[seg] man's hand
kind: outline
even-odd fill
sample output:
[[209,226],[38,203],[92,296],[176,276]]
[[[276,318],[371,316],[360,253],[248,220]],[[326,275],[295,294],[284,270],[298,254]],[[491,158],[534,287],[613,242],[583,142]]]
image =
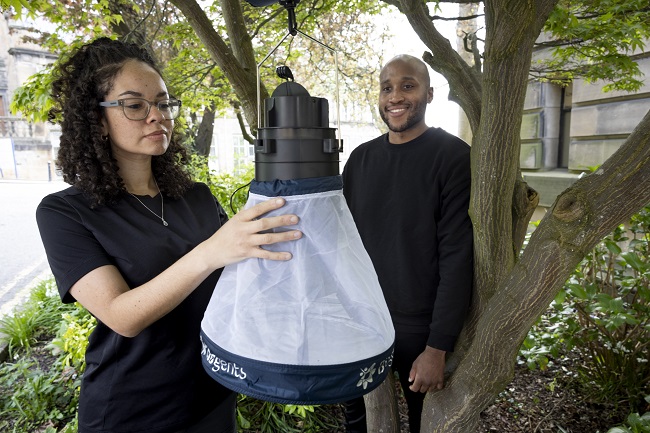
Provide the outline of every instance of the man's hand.
[[445,351],[437,349],[427,346],[414,362],[409,375],[409,382],[413,383],[408,387],[412,391],[425,393],[437,389],[443,389],[444,385]]

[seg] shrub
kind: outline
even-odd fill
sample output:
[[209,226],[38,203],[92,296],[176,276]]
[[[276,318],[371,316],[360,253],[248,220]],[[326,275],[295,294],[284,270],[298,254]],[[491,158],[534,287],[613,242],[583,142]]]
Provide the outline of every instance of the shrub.
[[17,348],[29,349],[43,334],[52,333],[61,316],[62,309],[69,308],[62,305],[56,294],[56,287],[53,279],[49,279],[40,282],[36,287],[31,290],[29,297],[18,309],[0,319],[0,338],[7,343],[11,353]]
[[257,400],[241,395],[238,399],[237,412],[237,419],[240,432],[271,433],[313,433],[327,431],[335,431],[340,423],[331,411],[328,411],[326,406],[313,406],[287,405]]
[[3,318],[3,332],[14,332],[7,339],[13,345],[12,362],[6,362],[0,366],[1,389],[0,394],[0,431],[11,431],[15,433],[30,433],[36,431],[44,431],[48,433],[76,433],[75,419],[78,403],[78,394],[80,383],[80,371],[65,365],[64,359],[69,353],[61,352],[58,357],[48,355],[49,347],[44,347],[42,341],[52,338],[61,339],[66,330],[60,325],[65,316],[74,317],[82,308],[76,304],[64,305],[60,301],[52,278],[41,283],[33,289],[27,302],[11,315]]
[[200,182],[207,184],[212,192],[226,211],[229,217],[232,217],[235,213],[243,208],[247,200],[248,194],[248,186],[254,177],[254,166],[252,163],[245,169],[241,175],[235,175],[227,173],[217,173],[209,168],[207,158],[194,155],[192,155],[188,169],[193,179]]
[[530,367],[545,367],[551,358],[556,358],[569,353],[578,360],[577,377],[580,385],[597,401],[612,402],[629,405],[631,412],[640,412],[644,403],[643,396],[650,393],[650,206],[632,217],[628,224],[617,227],[615,231],[600,242],[582,261],[546,313],[528,335],[520,352]]
[[[629,414],[624,425],[617,426],[607,431],[607,433],[650,433],[650,412],[647,412],[640,416],[638,413],[633,413]],[[650,403],[650,395],[645,397],[646,402]]]
[[52,341],[49,346],[54,354],[58,356],[58,361],[65,367],[74,368],[79,375],[85,370],[85,353],[89,337],[93,330],[96,324],[95,318],[79,304],[75,304],[78,308],[62,315],[62,319],[59,325],[57,335]]

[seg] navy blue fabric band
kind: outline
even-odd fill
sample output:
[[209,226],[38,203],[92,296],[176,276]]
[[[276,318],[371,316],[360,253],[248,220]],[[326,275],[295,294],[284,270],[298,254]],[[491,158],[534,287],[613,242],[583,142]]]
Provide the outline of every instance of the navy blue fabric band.
[[252,193],[269,197],[286,196],[311,194],[335,190],[341,190],[343,187],[342,177],[339,175],[313,178],[307,178],[291,180],[279,180],[260,182],[252,180],[249,191]]
[[224,350],[210,340],[202,331],[201,335],[202,345],[202,364],[207,373],[220,384],[236,392],[259,399],[284,404],[296,404],[303,405],[339,403],[360,397],[378,387],[388,375],[393,357],[393,344],[386,352],[364,360],[343,364],[319,366],[277,364],[242,357]]

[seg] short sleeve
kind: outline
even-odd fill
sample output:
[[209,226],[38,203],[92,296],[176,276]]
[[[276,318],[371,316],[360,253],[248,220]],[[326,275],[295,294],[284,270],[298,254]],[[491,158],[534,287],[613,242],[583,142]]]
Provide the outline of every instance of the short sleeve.
[[99,267],[112,264],[111,260],[92,232],[85,227],[80,216],[71,204],[66,201],[65,197],[53,194],[45,197],[36,209],[36,219],[49,264],[56,281],[62,301],[66,303],[70,303],[75,301],[69,292],[70,288],[81,278],[91,271]]

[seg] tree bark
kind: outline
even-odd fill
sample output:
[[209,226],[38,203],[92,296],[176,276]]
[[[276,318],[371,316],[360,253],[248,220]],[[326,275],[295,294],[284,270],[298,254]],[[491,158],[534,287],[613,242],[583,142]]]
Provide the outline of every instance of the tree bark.
[[529,223],[532,216],[539,203],[539,197],[538,193],[522,180],[516,180],[513,196],[513,204],[512,208],[513,214],[512,218],[513,226],[512,230],[513,234],[513,253],[518,256],[524,241],[528,228]]
[[203,116],[199,125],[194,146],[197,154],[205,157],[209,156],[211,147],[214,127],[215,113],[214,108],[206,108],[203,113]]
[[557,0],[537,0],[536,2],[494,1],[485,3],[486,39],[484,58],[481,121],[472,146],[472,186],[470,213],[474,227],[476,296],[479,308],[492,297],[500,281],[504,279],[514,264],[516,255],[513,238],[513,227],[518,226],[513,221],[513,200],[516,183],[520,178],[519,165],[521,122],[534,41],[539,35],[546,18],[539,20],[539,15],[548,16]]
[[379,433],[399,433],[400,430],[396,391],[395,386],[395,378],[391,371],[382,384],[364,397],[367,415],[367,422],[368,432]]
[[245,70],[256,75],[256,71],[257,65],[251,39],[245,24],[240,0],[220,0],[223,15],[231,48],[234,56]]
[[[460,56],[468,65],[473,66],[479,73],[482,68],[482,61],[478,52],[466,51],[467,41],[474,34],[472,40],[476,41],[476,34],[478,30],[477,18],[469,20],[459,20],[456,28],[457,42],[456,47]],[[462,109],[459,109],[459,119],[458,136],[468,143],[472,142],[473,133],[467,117]],[[459,7],[459,16],[473,16],[477,14],[479,9],[479,3],[474,3],[470,4],[461,4]],[[471,49],[477,49],[476,44],[472,44]]]

